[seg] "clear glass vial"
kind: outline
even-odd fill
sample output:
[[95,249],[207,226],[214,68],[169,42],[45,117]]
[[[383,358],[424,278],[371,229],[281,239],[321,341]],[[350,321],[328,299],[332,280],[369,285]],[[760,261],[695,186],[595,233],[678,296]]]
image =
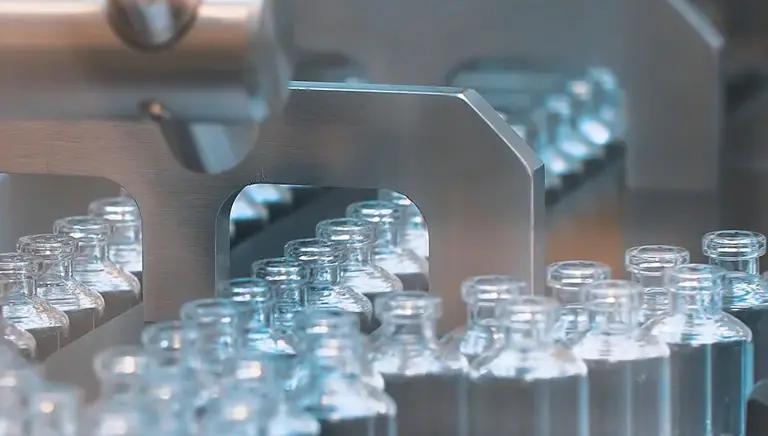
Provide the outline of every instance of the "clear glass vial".
[[373,263],[372,255],[373,247],[376,242],[376,230],[375,225],[365,220],[352,218],[340,218],[321,221],[316,227],[316,233],[318,238],[340,245],[344,248],[346,257],[344,262],[340,266],[340,281],[342,285],[348,286],[367,297],[373,303],[378,296],[391,292],[403,290],[403,286],[399,279],[385,269]]
[[111,226],[106,220],[91,216],[74,216],[56,220],[53,226],[54,233],[70,236],[77,241],[77,254],[73,262],[73,275],[77,280],[100,294],[105,301],[104,322],[109,321],[139,303],[141,296],[141,285],[136,277],[120,268],[108,258],[107,246],[111,231]]
[[[393,398],[398,407],[398,435],[464,435],[466,431],[465,413],[466,409],[464,379],[468,365],[465,357],[458,353],[449,356],[440,349],[437,333],[437,323],[442,311],[441,300],[435,295],[420,291],[404,291],[383,296],[377,303],[383,326],[382,332],[370,346],[370,359],[374,367],[384,378],[386,392]],[[425,407],[430,408],[430,413],[425,413]]]
[[428,288],[428,264],[425,258],[419,256],[411,249],[402,248],[399,244],[402,225],[402,216],[401,209],[396,203],[375,200],[354,203],[348,206],[346,212],[346,217],[362,219],[376,224],[377,241],[373,250],[373,262],[395,275],[401,280],[405,289],[412,290],[416,289],[423,290]]
[[553,119],[554,135],[556,145],[559,147],[560,151],[570,158],[584,161],[588,161],[600,159],[604,158],[604,148],[590,141],[574,128],[576,116],[573,109],[573,101],[567,94],[553,94],[546,99],[545,106]]
[[557,133],[559,126],[560,118],[557,114],[545,107],[542,107],[532,112],[531,118],[537,128],[538,133],[532,146],[545,164],[545,168],[558,177],[577,176],[584,172],[584,161],[564,153],[559,146]]
[[0,279],[6,279],[8,288],[6,299],[2,309],[4,318],[31,334],[35,339],[37,346],[36,356],[38,360],[44,360],[60,348],[61,344],[66,343],[69,327],[69,320],[65,313],[54,307],[45,300],[37,296],[35,286],[35,278],[38,274],[38,266],[34,257],[20,253],[0,253]]
[[36,350],[37,346],[34,338],[31,334],[5,319],[4,312],[4,308],[7,303],[8,295],[12,292],[13,286],[13,281],[0,276],[0,300],[3,310],[0,310],[0,332],[2,335],[2,340],[6,342],[11,348],[18,352],[20,356],[27,360],[33,360],[36,356]]
[[308,305],[314,307],[339,309],[357,314],[360,318],[361,327],[366,331],[372,331],[372,318],[373,308],[371,303],[367,298],[350,287],[340,284],[340,278],[339,269],[345,257],[344,248],[336,244],[316,238],[310,238],[291,241],[285,247],[285,257],[300,262],[310,272],[306,287]]
[[240,348],[270,354],[280,354],[295,355],[295,351],[289,340],[273,328],[273,313],[276,302],[273,289],[266,280],[253,277],[235,278],[219,284],[216,294],[217,298],[231,300],[240,311],[239,324],[240,322],[239,332]]
[[[593,114],[595,119],[601,121],[607,128],[610,134],[611,141],[622,138],[625,132],[626,124],[624,94],[616,76],[610,69],[602,67],[592,67],[587,69],[584,79],[590,86],[591,95],[589,112]],[[599,133],[602,132],[589,123],[586,117],[580,124],[580,128],[588,138],[592,129]]]
[[[394,401],[382,391],[375,388],[365,381],[361,375],[363,364],[360,354],[355,351],[360,349],[363,339],[362,334],[349,331],[345,334],[337,334],[333,329],[329,331],[327,322],[312,322],[312,316],[324,317],[322,309],[307,314],[310,320],[298,322],[296,326],[303,326],[301,347],[303,371],[307,372],[306,382],[299,384],[291,394],[291,399],[298,408],[313,415],[320,422],[320,434],[331,436],[388,436],[396,433],[396,407]],[[344,313],[337,311],[339,322],[344,323]],[[348,320],[353,314],[346,314]]]
[[129,196],[119,196],[99,199],[91,202],[88,208],[88,214],[106,220],[112,228],[108,243],[108,251],[109,259],[123,269],[139,277],[143,269],[142,223],[138,206],[135,200]]
[[611,279],[612,270],[608,265],[600,262],[581,260],[554,262],[547,267],[547,276],[546,281],[549,294],[558,301],[561,306],[558,318],[552,334],[556,341],[569,347],[576,343],[589,328],[589,315],[584,305],[584,287],[593,282]]
[[672,422],[674,435],[695,436],[743,435],[746,429],[745,423],[747,398],[752,388],[753,354],[752,334],[747,326],[722,310],[721,296],[724,272],[722,268],[710,265],[687,264],[670,269],[666,274],[669,297],[669,310],[646,325],[644,329],[667,343],[671,351]]
[[574,354],[583,360],[588,369],[590,423],[590,436],[671,436],[670,387],[670,351],[666,344],[640,327],[639,320],[642,309],[642,287],[634,282],[619,280],[606,280],[592,283],[585,287],[585,306],[589,313],[590,321],[589,329],[573,347]]
[[642,324],[664,313],[668,307],[669,291],[666,286],[664,273],[670,269],[690,262],[690,253],[682,247],[666,245],[646,245],[630,248],[625,253],[625,269],[630,275],[630,279],[644,288],[643,299],[643,307],[640,322]]
[[603,148],[613,141],[617,139],[607,123],[607,119],[603,119],[599,113],[600,107],[595,90],[595,85],[591,79],[586,77],[580,79],[569,81],[566,86],[567,95],[571,99],[573,108],[573,115],[572,120],[574,129],[587,141],[596,146]]
[[404,216],[402,220],[403,225],[401,231],[399,245],[407,249],[412,249],[418,256],[429,259],[429,236],[426,222],[417,205],[411,201],[408,197],[398,192],[392,190],[380,189],[378,192],[378,199],[396,204],[403,208],[403,212]]
[[760,257],[766,253],[766,239],[764,235],[755,232],[740,230],[722,230],[705,234],[702,239],[703,254],[708,257],[708,264],[722,267],[725,271],[722,298],[723,309],[740,320],[749,327],[753,335],[755,361],[754,366],[754,380],[768,379],[768,283],[759,275],[760,267]]
[[296,314],[308,307],[306,284],[309,278],[309,271],[298,261],[283,258],[260,259],[252,264],[252,276],[265,280],[270,284],[275,300],[273,315],[273,324],[276,329],[289,338],[293,338],[293,320]]
[[40,387],[34,387],[29,395],[28,408],[28,436],[80,436],[79,425],[82,402],[82,392],[73,386],[64,385],[45,381]]
[[469,434],[476,436],[495,436],[499,434],[515,434],[535,436],[590,436],[589,428],[587,366],[569,350],[556,342],[553,332],[557,318],[558,305],[554,300],[544,297],[519,295],[505,301],[496,306],[497,317],[503,326],[504,341],[502,345],[477,359],[471,366],[468,377],[468,410]]
[[460,353],[471,363],[480,356],[498,345],[502,333],[500,324],[495,312],[495,307],[514,296],[526,293],[527,287],[525,283],[505,275],[485,275],[468,278],[461,284],[461,295],[468,308],[468,319],[466,325],[451,332],[443,337],[440,342],[442,347],[449,353]]
[[92,290],[75,279],[72,273],[72,266],[75,255],[76,242],[71,236],[50,234],[41,234],[21,237],[17,244],[18,251],[35,257],[40,268],[40,274],[35,281],[37,295],[67,315],[70,323],[68,341],[73,341],[86,334],[102,323],[105,304],[101,295],[97,292]]

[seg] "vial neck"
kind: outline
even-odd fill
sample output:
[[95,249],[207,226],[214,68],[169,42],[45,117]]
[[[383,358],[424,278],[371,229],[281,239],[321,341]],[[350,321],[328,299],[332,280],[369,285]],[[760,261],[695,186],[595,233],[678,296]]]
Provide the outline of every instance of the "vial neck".
[[8,283],[0,282],[0,296],[4,296],[11,299],[20,297],[21,296],[32,296],[36,295],[35,282],[33,278],[29,277],[26,274],[20,273],[18,274],[9,274],[4,277],[8,279]]
[[109,242],[110,247],[118,247],[128,249],[136,249],[141,246],[141,226],[136,224],[115,224],[110,235]]
[[373,248],[371,244],[364,244],[360,245],[353,245],[347,246],[347,265],[352,266],[367,266],[372,264],[372,248]]
[[710,291],[694,292],[683,292],[672,290],[669,294],[669,310],[671,314],[685,315],[689,317],[711,316],[717,314],[722,311],[722,300],[719,293]]
[[40,283],[46,283],[64,280],[68,280],[72,278],[72,265],[73,263],[71,259],[65,260],[45,260],[41,262],[40,267],[41,273],[37,280]]
[[522,351],[524,352],[545,349],[553,345],[553,337],[550,326],[546,323],[539,321],[531,322],[519,322],[506,325],[504,332],[504,347],[510,350],[518,352]]
[[383,323],[389,327],[387,329],[389,338],[394,341],[407,345],[417,345],[428,346],[437,344],[436,324],[436,320],[417,317],[402,317],[390,318],[384,317]]
[[104,263],[108,259],[107,254],[107,242],[96,242],[94,243],[81,243],[79,246],[78,253],[74,263],[80,265],[95,265]]
[[399,242],[399,237],[398,230],[393,223],[384,222],[380,222],[377,226],[376,231],[377,239],[376,246],[383,247],[396,247]]
[[316,367],[324,371],[330,370],[338,373],[356,375],[360,373],[361,369],[361,365],[357,350],[357,345],[349,344],[345,341],[341,341],[336,338],[329,339],[323,338],[312,339],[310,356]]
[[626,335],[631,333],[640,320],[640,310],[617,309],[611,311],[605,310],[589,310],[590,328],[590,332],[608,335]]
[[495,314],[495,306],[494,302],[482,302],[480,303],[474,303],[469,305],[468,312],[468,317],[467,326],[484,326],[495,325],[497,324]]
[[640,285],[646,289],[650,289],[665,288],[664,279],[663,274],[649,274],[634,272],[630,273],[630,279],[634,282]]
[[338,283],[339,276],[338,265],[312,265],[309,270],[309,281],[316,284],[318,283],[334,285]]
[[248,330],[268,328],[272,326],[272,317],[274,305],[273,303],[260,302],[259,303],[247,302],[243,302],[242,317],[241,324]]
[[742,272],[751,275],[758,275],[760,268],[759,259],[758,257],[742,259],[720,259],[713,257],[709,257],[709,264],[721,267],[727,271]]

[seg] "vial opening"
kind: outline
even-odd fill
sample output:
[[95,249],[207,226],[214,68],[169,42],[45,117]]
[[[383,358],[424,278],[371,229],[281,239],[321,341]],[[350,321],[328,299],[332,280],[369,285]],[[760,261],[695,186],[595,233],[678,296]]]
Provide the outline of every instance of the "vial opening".
[[178,353],[184,347],[190,344],[195,338],[194,330],[184,327],[181,321],[166,321],[149,325],[144,328],[141,335],[141,343],[145,349],[156,352],[167,352],[170,354]]
[[217,289],[217,298],[227,299],[238,302],[269,302],[273,300],[273,294],[267,281],[256,277],[249,277],[247,278],[235,278],[225,282],[220,283]]
[[308,309],[297,314],[294,320],[294,324],[297,331],[301,332],[305,335],[324,334],[335,332],[347,333],[352,332],[357,332],[360,326],[358,317],[354,314],[340,310],[320,309]]
[[680,265],[685,264],[690,262],[690,252],[682,247],[666,245],[647,245],[645,246],[639,246],[628,249],[625,254],[625,262],[626,270],[631,273],[648,276],[662,276],[665,270]]
[[22,253],[29,254],[43,260],[70,260],[74,257],[76,245],[76,240],[68,235],[44,234],[24,236],[19,239],[17,245],[17,250]]
[[722,268],[714,265],[700,264],[688,264],[675,267],[667,271],[665,279],[667,286],[675,292],[680,293],[691,293],[691,294],[708,292],[713,293],[719,292],[722,288],[726,271]]
[[533,296],[515,296],[510,299],[498,305],[496,312],[499,319],[503,320],[503,324],[513,325],[537,323],[542,323],[553,326],[558,313],[559,306],[555,301],[547,297]]
[[84,241],[89,242],[97,242],[106,241],[110,233],[111,229],[109,223],[105,220],[101,218],[90,216],[73,216],[56,220],[53,227],[54,233],[67,235],[72,237],[80,242]]
[[593,311],[602,312],[622,311],[635,309],[641,307],[643,289],[639,284],[624,280],[603,280],[586,285],[584,290],[585,298],[585,307]]
[[308,278],[308,272],[302,263],[292,260],[284,258],[277,258],[265,259],[253,262],[251,267],[252,275],[257,278],[265,279],[269,282],[276,281],[306,281]]
[[346,216],[365,220],[377,224],[392,224],[397,222],[401,219],[398,205],[392,202],[377,200],[371,200],[354,203],[348,206],[346,212]]
[[15,278],[20,279],[33,277],[38,274],[39,269],[34,257],[23,253],[12,253],[0,253],[0,274],[8,278]]
[[226,324],[235,322],[239,313],[236,306],[229,300],[223,299],[202,299],[188,302],[183,304],[180,310],[181,321],[189,321],[199,325],[202,324]]
[[134,199],[128,196],[122,196],[118,197],[112,197],[104,198],[92,201],[89,205],[88,210],[89,215],[101,218],[114,225],[140,225],[141,221],[138,205]]
[[468,304],[477,304],[485,302],[495,302],[511,298],[513,296],[519,295],[527,293],[527,287],[526,283],[507,275],[485,275],[468,278],[462,283],[461,290],[461,294],[464,301]]
[[764,235],[756,232],[741,230],[722,230],[706,233],[702,239],[702,249],[705,256],[715,259],[734,260],[756,258],[762,256],[766,253],[766,239]]
[[563,261],[554,263],[548,266],[547,271],[547,286],[554,290],[580,291],[584,285],[597,281],[610,279],[612,271],[610,267],[606,264],[598,262],[582,260],[576,260],[572,261]]
[[141,348],[136,346],[118,346],[103,351],[96,356],[94,360],[94,370],[100,377],[105,378],[112,376],[135,376],[139,377],[147,373],[149,364],[149,360],[147,356]]
[[319,238],[330,242],[342,244],[347,246],[364,245],[374,243],[376,238],[375,226],[368,221],[356,218],[339,218],[321,221],[316,227],[316,233]]
[[285,257],[294,260],[304,263],[313,263],[317,265],[329,266],[338,265],[344,260],[344,252],[343,248],[333,243],[316,238],[308,238],[290,241],[285,247]]
[[436,319],[441,316],[442,304],[440,298],[434,295],[421,291],[404,291],[385,295],[376,300],[375,311],[384,320],[389,320],[402,322],[415,321],[417,322],[425,319]]

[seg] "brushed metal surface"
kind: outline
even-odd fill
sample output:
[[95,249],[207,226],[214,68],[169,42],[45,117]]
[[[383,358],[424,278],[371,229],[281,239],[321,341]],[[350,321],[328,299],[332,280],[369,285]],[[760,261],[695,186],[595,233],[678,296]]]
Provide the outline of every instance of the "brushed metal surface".
[[431,289],[445,297],[445,319],[463,320],[464,307],[459,297],[459,282],[469,274],[509,273],[533,283],[536,289],[542,289],[544,254],[544,184],[542,163],[491,107],[474,92],[440,88],[296,83],[282,118],[263,126],[260,142],[236,169],[216,175],[198,174],[182,167],[163,143],[157,128],[150,124],[118,123],[0,123],[0,135],[9,146],[0,150],[0,172],[101,176],[121,184],[136,198],[142,212],[144,243],[144,306],[147,320],[174,318],[180,305],[189,299],[213,296],[215,279],[225,279],[228,274],[229,241],[226,232],[216,239],[217,227],[228,228],[228,213],[219,214],[221,205],[245,185],[258,182],[363,188],[390,188],[406,194],[417,203],[428,221],[431,235]]

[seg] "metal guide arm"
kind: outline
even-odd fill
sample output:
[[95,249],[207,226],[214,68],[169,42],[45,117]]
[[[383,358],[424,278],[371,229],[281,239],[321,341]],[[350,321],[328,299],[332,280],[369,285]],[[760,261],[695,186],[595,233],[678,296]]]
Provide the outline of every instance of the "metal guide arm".
[[238,167],[222,174],[209,175],[192,172],[179,165],[152,124],[91,122],[83,123],[0,123],[0,135],[8,145],[0,151],[0,172],[82,175],[106,177],[120,183],[138,200],[144,227],[144,306],[147,320],[174,318],[182,302],[213,295],[215,279],[228,275],[229,242],[222,232],[217,240],[216,223],[226,222],[227,214],[218,215],[222,204],[247,183],[262,182],[343,187],[386,187],[406,193],[418,203],[429,224],[431,245],[430,288],[445,296],[445,328],[463,322],[464,304],[457,298],[460,281],[470,274],[510,273],[543,288],[544,186],[542,163],[490,106],[473,91],[463,92],[434,88],[390,87],[341,88],[330,84],[296,83],[285,111],[278,121],[264,125],[260,142]]

